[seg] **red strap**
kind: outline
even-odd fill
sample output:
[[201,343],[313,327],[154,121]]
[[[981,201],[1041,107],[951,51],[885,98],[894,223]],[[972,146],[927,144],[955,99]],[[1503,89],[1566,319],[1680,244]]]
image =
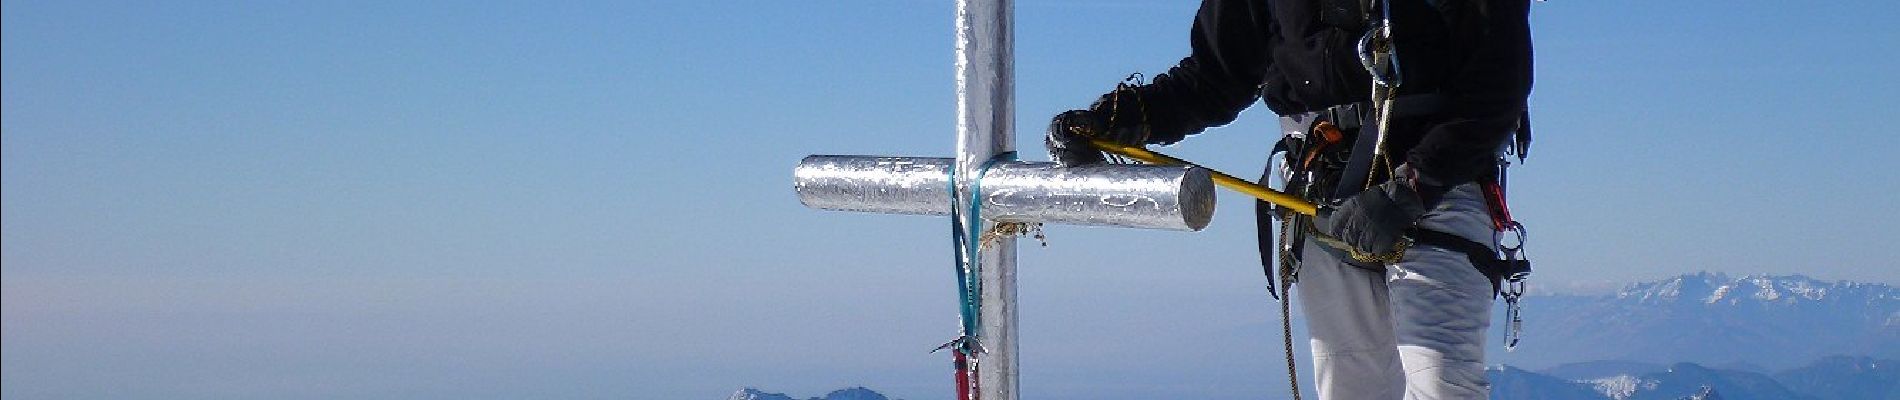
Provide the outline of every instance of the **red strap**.
[[1514,220],[1511,216],[1501,185],[1497,182],[1493,181],[1487,181],[1480,184],[1482,191],[1486,199],[1487,207],[1490,212],[1494,226],[1494,230],[1501,231],[1505,229],[1508,223]]
[[961,349],[953,350],[954,356],[954,365],[956,369],[955,379],[957,387],[957,400],[977,400],[978,393],[975,389],[975,382],[972,378],[967,355]]

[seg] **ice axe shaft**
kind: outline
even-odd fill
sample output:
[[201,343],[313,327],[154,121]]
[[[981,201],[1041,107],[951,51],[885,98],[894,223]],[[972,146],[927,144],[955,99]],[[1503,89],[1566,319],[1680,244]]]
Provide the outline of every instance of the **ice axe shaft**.
[[[1298,197],[1266,187],[1174,157],[1154,152],[1144,148],[1091,138],[1090,143],[1101,150],[1153,164],[1182,165],[1192,166],[1209,171],[1213,183],[1308,216],[1315,216],[1317,207],[1312,203]],[[1344,241],[1318,232],[1312,232],[1310,238],[1322,245],[1343,251],[1353,260],[1367,263],[1390,264],[1400,261],[1411,243],[1409,239],[1401,242],[1397,249],[1389,253],[1371,253],[1363,252]]]
[[1175,165],[1188,165],[1208,170],[1214,183],[1249,196],[1310,216],[1316,213],[1316,205],[1299,197],[1282,192],[1218,171],[1181,159],[1148,150],[1144,148],[1098,139],[1089,139],[1091,144],[1101,150],[1152,164]]

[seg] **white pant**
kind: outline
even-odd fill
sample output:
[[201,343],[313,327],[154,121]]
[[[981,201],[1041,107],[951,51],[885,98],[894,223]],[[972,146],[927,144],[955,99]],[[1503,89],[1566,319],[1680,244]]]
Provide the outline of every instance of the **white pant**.
[[[1486,399],[1489,386],[1484,374],[1483,354],[1484,332],[1489,325],[1492,291],[1490,281],[1472,266],[1465,253],[1422,244],[1409,249],[1400,263],[1387,266],[1383,274],[1347,264],[1336,253],[1308,240],[1298,281],[1298,290],[1308,324],[1319,398],[1323,400]],[[1481,192],[1474,183],[1453,188],[1420,222],[1420,228],[1448,233],[1486,244],[1493,244],[1491,223]]]

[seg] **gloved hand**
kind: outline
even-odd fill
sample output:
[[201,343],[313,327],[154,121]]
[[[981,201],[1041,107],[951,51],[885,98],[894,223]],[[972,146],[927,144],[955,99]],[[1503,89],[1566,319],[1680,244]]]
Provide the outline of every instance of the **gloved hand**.
[[1106,162],[1103,153],[1089,143],[1089,135],[1095,135],[1105,129],[1106,121],[1089,110],[1071,110],[1056,115],[1049,126],[1045,139],[1045,146],[1053,161],[1063,167],[1098,164]]
[[1102,152],[1088,142],[1091,137],[1129,145],[1145,145],[1146,127],[1138,124],[1111,127],[1106,112],[1087,110],[1072,110],[1058,114],[1053,118],[1045,138],[1045,145],[1053,161],[1064,167],[1083,165],[1100,164],[1106,161]]
[[1404,239],[1404,234],[1424,215],[1428,207],[1414,186],[1414,180],[1401,173],[1399,177],[1368,189],[1348,199],[1336,206],[1321,206],[1313,223],[1319,232],[1340,240],[1361,252],[1382,255],[1398,250],[1399,243]]

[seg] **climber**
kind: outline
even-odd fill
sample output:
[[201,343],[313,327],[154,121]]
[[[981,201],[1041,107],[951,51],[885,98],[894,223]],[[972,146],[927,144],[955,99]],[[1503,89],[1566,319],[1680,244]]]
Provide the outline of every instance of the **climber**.
[[[1191,54],[1149,82],[1134,81],[1102,95],[1087,108],[1057,114],[1044,141],[1055,162],[1071,166],[1106,162],[1106,157],[1087,142],[1092,138],[1132,145],[1171,144],[1211,127],[1225,125],[1259,98],[1281,118],[1289,190],[1323,206],[1310,220],[1268,208],[1260,217],[1263,249],[1275,240],[1268,227],[1277,215],[1294,234],[1330,239],[1345,246],[1325,246],[1308,239],[1294,254],[1320,399],[1486,399],[1483,345],[1492,303],[1504,274],[1480,255],[1498,250],[1497,232],[1508,227],[1497,188],[1505,150],[1522,157],[1529,142],[1527,99],[1533,82],[1528,0],[1203,0],[1190,31]],[[1367,259],[1351,255],[1395,255],[1390,259]]]

